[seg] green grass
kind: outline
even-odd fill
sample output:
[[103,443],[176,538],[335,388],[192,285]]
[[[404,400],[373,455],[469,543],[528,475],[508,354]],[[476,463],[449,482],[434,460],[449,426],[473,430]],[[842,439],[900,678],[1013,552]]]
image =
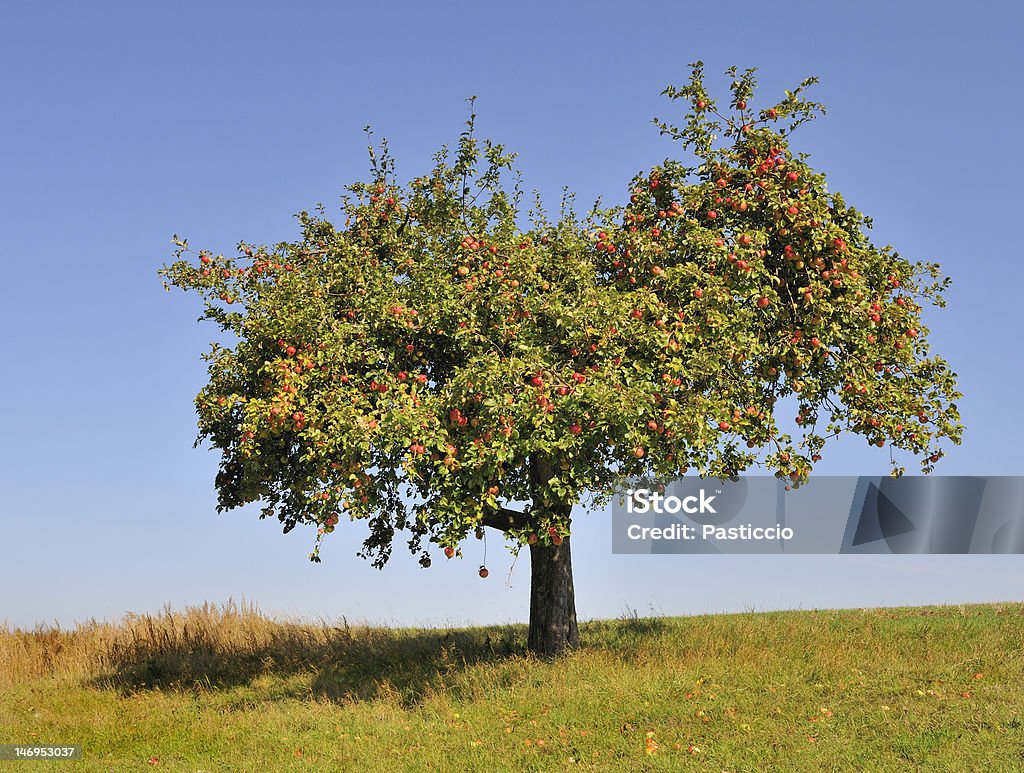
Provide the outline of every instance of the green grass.
[[525,629],[517,626],[451,630],[388,630],[277,622],[235,605],[130,617],[117,626],[88,624],[71,631],[0,629],[0,743],[82,743],[84,762],[10,764],[11,769],[225,771],[303,770],[524,771],[538,770],[719,771],[1024,770],[1024,604],[745,614],[593,622],[581,626],[582,648],[559,661],[539,661],[524,652]]

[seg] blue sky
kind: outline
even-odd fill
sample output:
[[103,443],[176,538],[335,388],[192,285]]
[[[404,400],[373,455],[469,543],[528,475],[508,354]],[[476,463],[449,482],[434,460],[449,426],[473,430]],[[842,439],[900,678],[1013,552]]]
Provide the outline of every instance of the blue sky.
[[[366,174],[364,124],[389,140],[405,180],[428,169],[432,153],[461,132],[469,95],[478,95],[479,131],[518,150],[526,187],[539,189],[553,208],[564,184],[584,203],[622,201],[629,177],[678,151],[649,122],[673,115],[660,90],[686,77],[686,63],[701,58],[713,78],[730,65],[758,67],[764,102],[813,73],[829,112],[795,140],[849,202],[874,217],[876,242],[894,244],[905,257],[936,259],[954,279],[949,308],[928,317],[935,349],[960,372],[966,440],[940,467],[945,474],[1023,474],[1020,343],[1021,66],[1017,54],[1024,16],[1013,4],[876,3],[564,4],[391,3],[385,15],[364,4],[317,3],[22,4],[5,8],[0,28],[3,116],[0,126],[0,320],[4,337],[0,523],[0,619],[17,625],[98,618],[245,596],[271,612],[404,624],[525,621],[528,607],[528,558],[516,564],[491,534],[488,581],[476,578],[480,545],[467,545],[465,561],[439,562],[426,572],[400,552],[382,573],[354,556],[362,525],[339,529],[316,567],[306,560],[312,535],[257,520],[255,508],[217,516],[214,510],[215,453],[191,448],[196,432],[192,399],[205,380],[200,355],[216,332],[197,323],[194,299],[164,292],[155,271],[170,257],[173,232],[214,251],[230,251],[239,240],[274,243],[297,236],[294,213],[322,202],[335,212],[342,186]],[[616,617],[628,608],[661,613],[1022,599],[1024,557],[765,557],[611,556],[608,515],[577,512],[573,542],[579,616]],[[886,474],[888,454],[846,441],[827,454],[821,473]]]

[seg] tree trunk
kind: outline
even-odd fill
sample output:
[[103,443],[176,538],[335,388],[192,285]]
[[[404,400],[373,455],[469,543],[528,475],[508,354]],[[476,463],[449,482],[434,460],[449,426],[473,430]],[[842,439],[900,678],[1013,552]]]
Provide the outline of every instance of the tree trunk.
[[579,638],[576,614],[571,563],[570,538],[565,536],[561,545],[546,545],[540,542],[531,546],[531,590],[528,647],[532,652],[545,657],[557,656],[569,648],[576,648]]

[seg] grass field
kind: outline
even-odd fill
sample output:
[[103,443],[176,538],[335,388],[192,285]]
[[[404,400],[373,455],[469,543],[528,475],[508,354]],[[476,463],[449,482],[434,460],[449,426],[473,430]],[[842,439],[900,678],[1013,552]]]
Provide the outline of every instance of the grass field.
[[500,771],[561,770],[771,771],[1024,770],[1024,603],[947,607],[739,614],[666,619],[628,618],[582,625],[583,648],[558,661],[539,661],[524,652],[525,628],[516,626],[450,630],[395,630],[278,622],[233,604],[128,618],[118,625],[87,624],[73,630],[0,628],[0,743],[83,744],[83,762],[0,762],[2,769],[223,771],[324,770]]

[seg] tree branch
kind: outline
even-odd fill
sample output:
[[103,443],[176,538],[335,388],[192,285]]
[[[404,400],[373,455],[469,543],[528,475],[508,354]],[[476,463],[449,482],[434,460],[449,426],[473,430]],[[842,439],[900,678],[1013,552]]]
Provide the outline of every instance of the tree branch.
[[507,508],[501,507],[496,510],[485,514],[482,521],[483,525],[496,529],[502,532],[525,527],[528,522],[528,514],[524,512],[514,510]]

